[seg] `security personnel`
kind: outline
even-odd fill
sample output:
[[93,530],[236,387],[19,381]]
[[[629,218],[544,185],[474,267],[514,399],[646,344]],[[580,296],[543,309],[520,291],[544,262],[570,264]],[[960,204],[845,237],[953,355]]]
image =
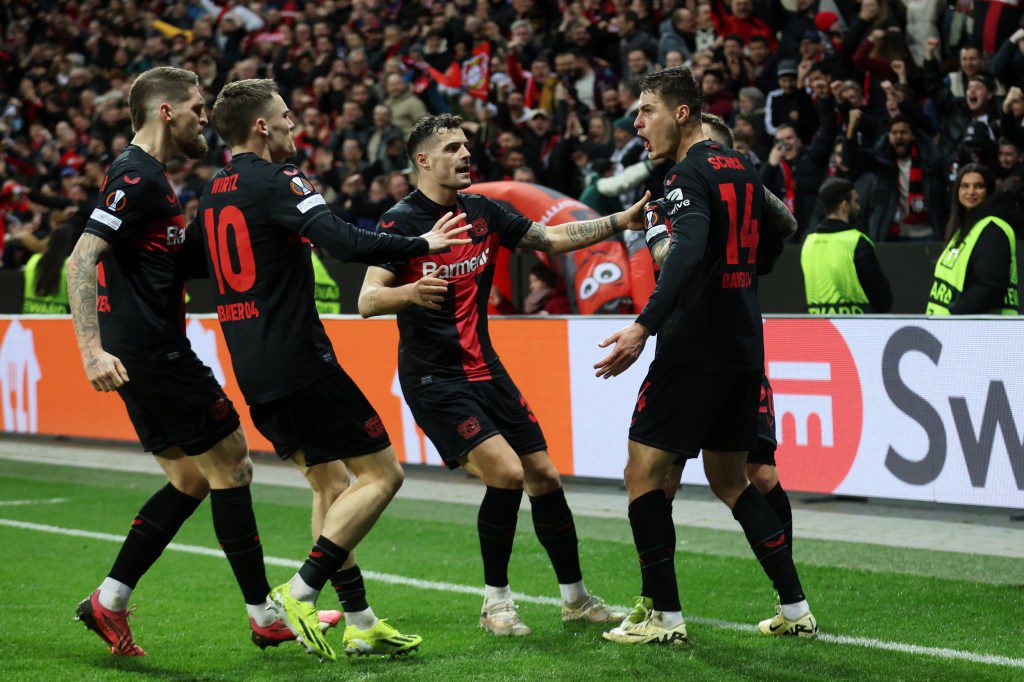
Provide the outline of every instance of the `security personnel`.
[[947,233],[947,244],[937,263],[926,312],[930,315],[959,315],[974,314],[1017,315],[1019,310],[1019,295],[1016,256],[1016,237],[1011,223],[1021,222],[1016,207],[1016,196],[993,192],[994,180],[988,170],[979,164],[966,164],[960,171],[954,184],[954,198]]
[[24,290],[22,314],[66,314],[70,313],[66,281],[65,265],[72,243],[72,230],[62,225],[54,230],[48,239],[45,251],[31,256],[25,266],[24,273]]
[[319,314],[336,314],[340,313],[339,287],[326,268],[314,248],[312,252],[312,261],[314,272],[314,297],[317,310]]
[[823,183],[818,194],[827,216],[815,232],[807,237],[801,250],[801,265],[804,277],[808,314],[841,315],[877,313],[886,313],[892,309],[892,296],[889,283],[880,267],[873,242],[852,224],[855,220],[860,209],[856,190],[850,180],[831,178]]

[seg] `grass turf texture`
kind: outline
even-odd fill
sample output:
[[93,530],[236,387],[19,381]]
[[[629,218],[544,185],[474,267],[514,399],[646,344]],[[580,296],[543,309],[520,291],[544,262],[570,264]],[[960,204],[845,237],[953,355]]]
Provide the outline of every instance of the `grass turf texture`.
[[[535,634],[521,639],[494,638],[477,627],[480,597],[367,580],[368,596],[376,612],[403,630],[425,636],[421,652],[408,660],[348,659],[320,666],[291,642],[262,653],[248,641],[247,618],[226,560],[168,550],[141,582],[131,601],[140,605],[133,626],[137,641],[151,654],[143,659],[119,659],[105,652],[98,638],[71,619],[75,605],[103,579],[118,549],[117,543],[0,526],[0,575],[7,619],[0,643],[0,679],[281,679],[326,678],[387,679],[621,679],[625,678],[728,679],[967,679],[1024,679],[1024,669],[822,642],[770,640],[754,634],[690,623],[690,643],[681,649],[618,646],[601,640],[601,625],[561,624],[557,606],[521,603],[521,613]],[[823,632],[1020,658],[1024,615],[1021,561],[800,539],[798,514],[796,544],[804,584]],[[357,551],[362,568],[419,579],[478,586],[482,580],[473,506],[397,500]],[[66,498],[63,504],[0,507],[2,518],[121,535],[140,506],[161,483],[160,477],[2,461],[0,465],[0,500]],[[739,533],[680,528],[677,562],[685,615],[751,624],[771,614],[773,593]],[[577,518],[587,586],[613,603],[626,604],[638,590],[636,560],[626,520]],[[309,491],[256,485],[254,495],[265,555],[300,560],[309,548]],[[534,536],[528,511],[523,511],[510,571],[513,590],[533,595],[557,597],[557,587],[547,557]],[[216,548],[206,503],[174,539],[178,543]],[[268,566],[271,585],[289,578],[291,569]],[[321,597],[320,608],[338,608],[329,589]],[[340,630],[329,638],[340,649]]]

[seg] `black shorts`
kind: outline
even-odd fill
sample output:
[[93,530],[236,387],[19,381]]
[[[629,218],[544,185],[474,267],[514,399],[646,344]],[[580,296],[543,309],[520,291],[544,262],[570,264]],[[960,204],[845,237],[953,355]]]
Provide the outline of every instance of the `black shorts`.
[[460,462],[473,448],[494,435],[502,435],[519,457],[547,449],[545,438],[538,422],[523,395],[506,372],[495,373],[490,380],[445,382],[420,386],[403,393],[417,423],[435,446],[446,465],[452,470],[460,466]]
[[634,410],[629,435],[630,440],[678,455],[683,459],[695,458],[704,449],[729,452],[752,451],[758,444],[758,406],[763,372],[759,370],[711,370],[671,364],[655,359],[642,385]]
[[758,440],[756,448],[750,451],[747,458],[748,464],[756,464],[776,466],[775,454],[777,446],[775,414],[772,388],[766,376],[762,374],[758,415]]
[[186,455],[193,456],[205,453],[240,427],[239,417],[232,403],[214,377],[210,369],[197,360],[184,370],[159,377],[129,382],[118,389],[143,448],[147,451],[157,453],[175,446],[181,449]]
[[250,405],[250,412],[254,425],[274,446],[276,454],[282,459],[287,459],[302,449],[307,466],[378,452],[390,445],[389,437],[379,415],[352,379],[343,370],[330,374],[309,385],[267,403]]

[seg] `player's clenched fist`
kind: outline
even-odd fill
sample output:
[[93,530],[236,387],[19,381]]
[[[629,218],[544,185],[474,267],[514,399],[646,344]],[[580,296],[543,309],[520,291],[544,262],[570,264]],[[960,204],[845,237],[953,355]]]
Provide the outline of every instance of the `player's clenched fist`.
[[89,381],[97,391],[106,392],[113,391],[128,382],[128,374],[124,366],[118,358],[100,349],[88,350],[83,356],[83,364]]
[[447,290],[447,282],[442,279],[427,276],[422,278],[410,286],[410,302],[415,305],[421,306],[433,310],[440,310]]
[[451,210],[436,222],[430,232],[422,235],[429,245],[429,253],[437,253],[445,250],[453,246],[467,244],[472,240],[465,238],[456,238],[469,230],[471,226],[466,223],[460,227],[459,223],[464,221],[467,215],[463,213],[453,216]]

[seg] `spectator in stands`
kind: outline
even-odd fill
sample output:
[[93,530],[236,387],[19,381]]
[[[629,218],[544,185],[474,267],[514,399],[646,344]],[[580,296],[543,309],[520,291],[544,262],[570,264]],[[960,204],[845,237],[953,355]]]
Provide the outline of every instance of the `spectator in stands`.
[[619,73],[624,75],[629,73],[629,55],[636,50],[644,52],[650,62],[658,58],[658,41],[641,27],[636,12],[630,10],[618,13],[614,20],[620,40],[619,52],[621,56],[621,64]]
[[927,313],[937,315],[995,314],[1016,315],[1019,311],[1019,290],[1016,263],[1016,237],[1013,226],[1023,224],[1015,196],[995,192],[994,178],[984,166],[970,164],[961,168],[953,185],[953,196],[946,236],[946,246],[936,265],[934,280],[930,292]]
[[777,73],[777,60],[770,47],[768,40],[762,36],[752,36],[749,40],[747,46],[747,55],[749,63],[747,70],[753,86],[760,90],[765,95],[775,88],[778,80]]
[[934,53],[935,41],[929,41],[927,45],[924,71],[928,95],[932,99],[939,117],[939,152],[948,164],[952,164],[956,152],[964,141],[982,139],[994,143],[998,138],[998,119],[994,100],[995,90],[994,83],[989,76],[979,72],[968,77],[964,96],[958,97],[943,82]]
[[868,199],[867,234],[874,240],[888,239],[914,241],[934,239],[942,233],[946,217],[943,184],[944,163],[928,136],[914,129],[909,118],[899,115],[890,120],[887,133],[873,148],[866,150],[861,149],[856,135],[847,135],[845,157],[857,174],[861,172],[873,172],[876,176],[872,193]]
[[[831,154],[836,134],[834,99],[831,93],[820,99],[822,123],[809,146],[805,147],[793,123],[779,124],[775,134],[776,143],[768,155],[767,162],[761,169],[761,176],[766,188],[784,200],[798,221],[797,241],[801,240],[811,223],[817,192]],[[837,81],[836,90],[841,85]]]
[[423,103],[413,92],[401,75],[397,74],[391,74],[386,78],[385,85],[387,97],[385,102],[391,109],[393,121],[401,130],[407,136],[415,123],[429,113]]
[[529,278],[528,293],[523,303],[523,313],[530,315],[561,315],[570,313],[569,299],[565,292],[565,287],[558,275],[545,264],[538,262],[531,268]]
[[683,59],[689,59],[696,50],[696,38],[695,34],[697,26],[694,13],[686,7],[677,7],[672,13],[670,17],[661,23],[658,47],[658,63],[667,67],[667,57],[670,52],[678,52]]
[[813,99],[806,91],[797,88],[798,67],[796,61],[789,60],[780,62],[777,71],[778,88],[768,94],[765,109],[765,131],[774,138],[778,129],[784,122],[793,126],[800,138],[805,142],[810,140],[818,125]]
[[774,49],[776,43],[774,31],[765,22],[754,15],[754,0],[731,0],[731,11],[722,0],[711,0],[715,29],[719,35],[736,34],[745,42],[755,35],[764,38],[768,41],[770,49]]
[[722,72],[716,69],[710,69],[705,71],[701,80],[701,86],[703,94],[703,110],[716,115],[727,121],[732,119],[733,112],[734,94],[726,89],[725,77]]
[[998,164],[994,171],[994,173],[1001,183],[1010,178],[1019,178],[1024,182],[1024,163],[1019,146],[1011,139],[1005,137],[998,140]]

